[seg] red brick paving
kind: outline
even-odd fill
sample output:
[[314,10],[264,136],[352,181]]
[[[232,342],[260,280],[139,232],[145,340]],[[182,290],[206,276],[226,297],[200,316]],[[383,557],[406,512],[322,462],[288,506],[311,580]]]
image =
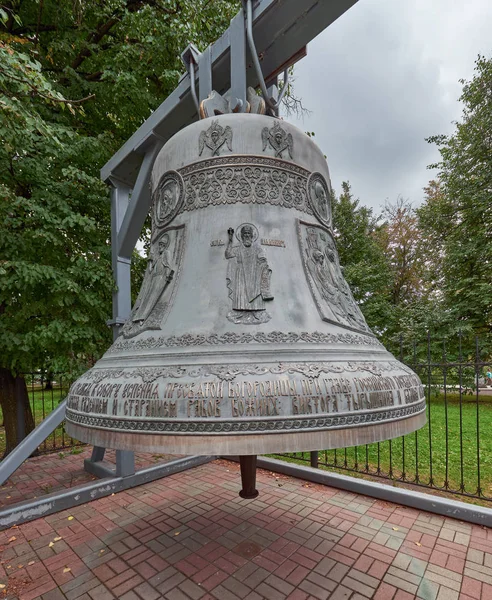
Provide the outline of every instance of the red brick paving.
[[[257,600],[361,600],[371,598],[378,600],[492,600],[492,530],[264,471],[258,472],[259,499],[249,501],[238,498],[240,481],[238,464],[222,461],[215,462],[4,531],[0,533],[0,587],[0,599],[13,600]],[[75,479],[80,483],[83,455],[74,458],[42,457],[31,460],[0,492],[0,498],[6,503],[37,491],[47,472],[64,488]],[[152,455],[139,458],[140,467],[157,461]]]

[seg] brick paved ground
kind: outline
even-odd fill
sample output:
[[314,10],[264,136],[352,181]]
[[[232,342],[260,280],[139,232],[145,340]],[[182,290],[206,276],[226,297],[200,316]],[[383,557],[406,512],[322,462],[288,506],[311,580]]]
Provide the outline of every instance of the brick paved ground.
[[[62,489],[69,488],[96,479],[84,470],[83,465],[84,458],[90,458],[93,447],[74,447],[75,452],[65,451],[40,455],[25,462],[22,466],[0,489],[0,506],[4,506],[17,503],[23,500],[36,498]],[[175,456],[146,454],[135,454],[135,464],[138,469],[164,462],[176,458]],[[115,451],[108,450],[104,458],[109,462],[115,463]]]
[[492,600],[492,530],[464,523],[264,471],[258,472],[259,499],[249,501],[240,499],[238,465],[224,461],[215,462],[0,533],[0,584],[5,598],[24,600],[112,600],[261,600],[299,600],[350,599],[402,600],[414,598],[450,600]]

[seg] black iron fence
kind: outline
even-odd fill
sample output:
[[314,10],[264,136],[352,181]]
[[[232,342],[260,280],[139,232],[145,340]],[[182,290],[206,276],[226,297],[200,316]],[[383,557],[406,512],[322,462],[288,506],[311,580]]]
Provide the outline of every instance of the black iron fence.
[[433,341],[429,335],[422,343],[403,344],[401,339],[394,354],[419,375],[426,390],[427,408],[427,424],[419,431],[396,439],[367,445],[335,450],[283,454],[279,458],[304,462],[314,467],[332,469],[430,488],[455,494],[492,501],[492,379],[489,374],[492,370],[491,349],[485,342],[481,348],[478,337],[472,339],[459,333],[455,339],[439,342]]

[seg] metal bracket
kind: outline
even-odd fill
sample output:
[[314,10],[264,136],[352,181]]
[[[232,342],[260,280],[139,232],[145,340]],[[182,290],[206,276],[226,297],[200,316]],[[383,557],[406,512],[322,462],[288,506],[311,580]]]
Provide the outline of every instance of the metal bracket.
[[114,477],[127,477],[135,474],[135,457],[133,451],[121,450],[116,450],[116,464],[115,466],[104,460],[105,448],[94,446],[91,458],[84,460],[84,469],[88,472],[99,478]]
[[243,0],[246,11],[246,26],[248,43],[256,73],[265,102],[274,114],[278,116],[278,111],[284,96],[288,88],[289,76],[288,66],[284,71],[284,77],[283,86],[277,99],[275,102],[269,95],[268,90],[264,79],[255,44],[253,34],[253,11],[252,0]]
[[190,78],[190,91],[200,120],[200,105],[196,91],[196,69],[199,64],[201,54],[194,44],[189,44],[181,55],[181,59],[185,66]]

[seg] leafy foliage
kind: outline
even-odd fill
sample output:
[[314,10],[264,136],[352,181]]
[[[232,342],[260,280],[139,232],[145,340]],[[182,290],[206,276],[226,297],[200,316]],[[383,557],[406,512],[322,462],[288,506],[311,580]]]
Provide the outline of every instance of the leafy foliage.
[[[370,326],[390,348],[396,349],[400,335],[406,345],[411,340],[425,341],[429,332],[433,339],[448,338],[448,357],[456,357],[461,353],[460,346],[474,347],[472,336],[482,334],[484,354],[492,350],[492,61],[479,56],[473,80],[463,83],[462,101],[464,105],[463,116],[452,136],[432,136],[428,141],[438,145],[441,155],[441,162],[430,167],[440,169],[439,178],[426,186],[424,203],[417,210],[401,198],[386,206],[379,218],[353,198],[349,184],[343,183],[341,196],[333,198],[334,220],[341,262],[345,267],[345,274]],[[428,348],[432,355],[441,356],[444,347],[433,344]]]
[[456,124],[456,131],[451,136],[432,136],[428,141],[438,145],[442,162],[431,166],[440,168],[439,180],[429,184],[424,205],[418,210],[419,224],[425,237],[431,242],[434,257],[433,280],[433,293],[440,302],[447,323],[455,323],[464,330],[488,335],[492,332],[492,99],[492,60],[478,57],[473,79],[469,82],[462,81],[463,89],[461,100],[464,105],[462,120]]
[[72,128],[63,113],[76,114],[76,109],[57,91],[42,71],[40,64],[24,54],[4,45],[0,50],[0,85],[4,94],[2,102],[3,111],[0,132],[4,142],[0,149],[0,258],[0,367],[18,370],[28,369],[60,354],[74,358],[80,351],[89,356],[104,339],[106,331],[97,326],[103,322],[112,288],[108,246],[109,227],[104,225],[109,218],[105,187],[99,180],[95,169],[87,169],[87,165],[104,159],[100,138],[84,136]]
[[351,288],[355,298],[360,305],[369,326],[377,333],[381,334],[386,330],[392,308],[389,297],[389,290],[391,283],[391,276],[388,262],[377,240],[376,233],[380,227],[379,218],[374,216],[372,209],[360,204],[360,200],[354,198],[349,182],[343,182],[340,196],[332,195],[332,204],[334,227],[334,232],[341,263],[344,268],[344,275]]
[[[0,18],[0,88],[2,92],[0,130],[4,143],[0,149],[0,273],[0,366],[21,370],[70,359],[84,362],[98,356],[111,339],[104,322],[109,317],[112,286],[109,244],[109,204],[106,186],[99,181],[99,169],[175,87],[182,68],[178,54],[190,41],[202,47],[222,33],[238,6],[233,0],[186,2],[167,0],[113,0],[103,3],[92,0],[83,3],[28,1],[3,3]],[[139,260],[133,280],[138,281],[143,264]]]

